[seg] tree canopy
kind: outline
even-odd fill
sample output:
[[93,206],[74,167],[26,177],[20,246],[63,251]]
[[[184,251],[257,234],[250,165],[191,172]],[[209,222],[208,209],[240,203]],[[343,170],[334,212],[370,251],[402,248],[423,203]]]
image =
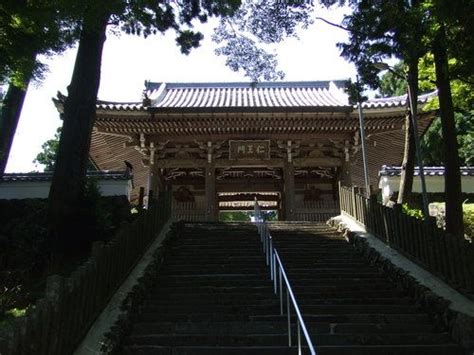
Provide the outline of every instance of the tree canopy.
[[[224,16],[232,14],[240,5],[240,0],[228,0],[224,1],[210,0],[204,1],[184,0],[179,2],[147,0],[136,1],[110,0],[105,3],[90,0],[84,2],[84,8],[81,32],[75,65],[67,97],[64,102],[63,125],[49,197],[48,216],[49,233],[54,241],[57,253],[62,254],[74,253],[77,248],[85,247],[81,228],[81,221],[77,219],[77,212],[83,199],[92,130],[95,117],[97,94],[99,88],[102,53],[108,27],[113,26],[128,33],[146,36],[171,29],[176,32],[176,42],[183,53],[188,53],[191,48],[198,46],[202,35],[192,29],[193,20],[206,21],[209,16],[220,15]],[[75,235],[70,235],[72,229]]]
[[[451,83],[455,113],[456,128],[460,160],[461,165],[474,166],[474,113],[472,109],[474,102],[474,93],[470,84],[455,78]],[[428,166],[440,166],[444,165],[443,141],[441,127],[441,123],[439,115],[438,115],[422,137],[423,163]],[[426,54],[421,60],[419,64],[419,74],[420,72],[419,84],[421,92],[431,92],[437,89],[434,83],[435,75],[433,57],[431,54]],[[406,81],[390,72],[386,72],[380,79],[380,87],[379,92],[382,97],[401,95],[406,94]],[[439,108],[439,102],[437,97],[433,97],[430,102],[423,106],[423,110],[437,111]],[[399,62],[393,67],[397,72],[403,72],[404,68],[403,62]],[[450,67],[457,61],[450,60]]]
[[[463,237],[463,232],[458,147],[456,136],[455,117],[450,82],[455,77],[464,79],[472,77],[472,40],[470,40],[474,5],[472,1],[462,0],[456,3],[446,0],[417,0],[403,1],[364,0],[360,1],[349,1],[353,6],[354,12],[345,18],[344,24],[350,32],[350,41],[341,45],[343,56],[354,62],[364,82],[373,87],[380,85],[373,63],[393,57],[405,60],[408,67],[407,80],[412,94],[411,101],[416,102],[418,87],[418,62],[426,53],[432,53],[435,71],[435,80],[438,93],[445,166],[446,220],[446,230],[450,233]],[[449,69],[449,58],[456,58],[456,68]],[[403,161],[402,167],[409,166],[408,162]],[[401,194],[405,195],[405,189],[401,188]],[[406,148],[409,142],[407,138]]]
[[0,81],[8,81],[18,86],[25,86],[29,81],[31,77],[41,79],[46,68],[39,56],[48,56],[63,51],[76,41],[78,34],[78,25],[80,18],[80,8],[65,0],[20,1],[6,0],[0,4]]
[[9,83],[0,111],[0,176],[3,175],[26,94],[27,87],[32,79],[42,79],[46,67],[39,58],[63,51],[74,43],[78,35],[81,4],[69,0],[33,1],[22,1],[4,0],[0,5],[0,83]]
[[281,1],[245,0],[237,11],[230,16],[221,16],[219,25],[214,32],[213,39],[219,46],[215,51],[215,53],[226,57],[226,64],[231,70],[236,71],[242,70],[246,76],[257,82],[261,77],[265,80],[275,80],[284,78],[284,73],[277,68],[278,64],[276,54],[269,52],[268,45],[278,43],[288,37],[297,37],[297,29],[305,29],[313,22],[311,18],[313,6],[309,2],[291,1],[285,2]]
[[41,164],[44,165],[44,170],[49,172],[54,171],[54,167],[56,159],[60,136],[61,131],[61,127],[58,127],[53,138],[48,140],[41,146],[42,150],[43,151],[39,152],[33,162],[37,164]]

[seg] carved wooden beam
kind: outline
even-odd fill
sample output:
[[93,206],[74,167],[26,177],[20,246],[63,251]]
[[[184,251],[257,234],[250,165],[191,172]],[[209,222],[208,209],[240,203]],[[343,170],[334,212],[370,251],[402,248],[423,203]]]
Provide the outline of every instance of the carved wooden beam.
[[339,158],[325,157],[321,158],[295,158],[294,161],[294,166],[297,167],[308,167],[329,166],[340,166],[341,162]]

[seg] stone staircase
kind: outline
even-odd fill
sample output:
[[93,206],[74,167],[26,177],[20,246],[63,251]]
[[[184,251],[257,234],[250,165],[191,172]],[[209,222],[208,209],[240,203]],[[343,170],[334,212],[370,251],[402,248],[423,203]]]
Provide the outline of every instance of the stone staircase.
[[[256,228],[252,224],[195,223],[186,225],[181,234],[170,244],[155,287],[141,305],[131,332],[124,340],[120,352],[124,354],[165,354],[169,355],[200,354],[297,354],[296,348],[287,348],[287,318],[279,314],[279,300],[274,294]],[[461,354],[460,348],[451,342],[447,334],[436,330],[425,315],[414,306],[411,299],[407,298],[376,270],[368,266],[341,237],[323,225],[272,223],[272,230],[308,327],[319,354]]]
[[314,343],[317,347],[319,354],[387,354],[464,354],[463,350],[451,341],[449,334],[433,325],[428,316],[415,306],[414,300],[405,295],[376,268],[369,265],[364,260],[344,238],[341,234],[328,228],[325,224],[279,222],[269,224],[275,244],[283,261]]

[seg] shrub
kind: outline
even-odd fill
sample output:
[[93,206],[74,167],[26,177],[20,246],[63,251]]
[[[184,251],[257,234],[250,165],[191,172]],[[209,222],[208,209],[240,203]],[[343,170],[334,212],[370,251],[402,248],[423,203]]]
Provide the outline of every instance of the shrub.
[[403,213],[409,216],[414,217],[418,219],[423,219],[423,212],[419,209],[410,207],[408,204],[404,203],[402,206],[402,209]]
[[464,222],[465,232],[466,236],[470,239],[474,239],[474,204],[464,204],[463,206],[464,218]]

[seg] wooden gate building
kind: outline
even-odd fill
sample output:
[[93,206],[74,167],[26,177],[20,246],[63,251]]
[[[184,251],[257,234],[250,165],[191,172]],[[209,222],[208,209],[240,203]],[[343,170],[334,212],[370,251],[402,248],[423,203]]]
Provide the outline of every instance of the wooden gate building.
[[[256,196],[265,208],[278,211],[280,220],[321,220],[337,213],[337,184],[340,179],[346,184],[364,186],[358,113],[356,108],[349,104],[343,81],[313,81],[309,82],[249,83],[161,83],[147,82],[143,101],[130,103],[97,101],[97,113],[91,145],[91,158],[98,168],[104,170],[123,169],[125,160],[133,165],[134,187],[131,200],[138,200],[140,188],[151,198],[161,190],[172,189],[174,197],[174,215],[197,220],[216,220],[219,211],[250,209]],[[381,165],[400,165],[403,155],[405,118],[407,113],[406,96],[369,100],[363,104],[370,177],[375,185]],[[420,110],[418,120],[419,134],[424,133],[434,115]],[[431,95],[419,96],[420,103],[426,102]],[[61,102],[57,100],[57,106],[61,111]]]

